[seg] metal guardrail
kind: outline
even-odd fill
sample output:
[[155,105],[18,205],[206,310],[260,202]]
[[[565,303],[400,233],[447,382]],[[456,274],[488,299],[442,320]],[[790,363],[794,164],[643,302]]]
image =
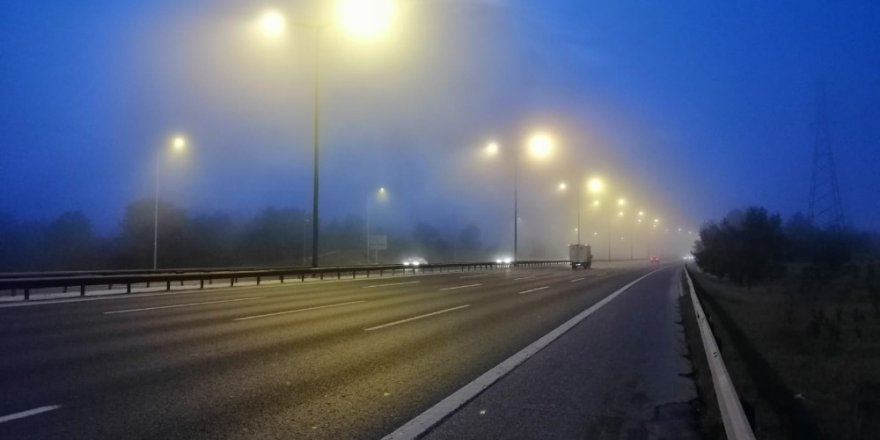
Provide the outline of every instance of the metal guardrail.
[[705,351],[722,420],[727,438],[731,440],[754,440],[755,437],[748,420],[743,410],[741,402],[729,376],[719,348],[712,332],[694,288],[693,282],[686,267],[684,271],[698,324],[703,345]]
[[275,278],[282,283],[289,279],[299,279],[302,283],[308,278],[319,278],[323,281],[327,275],[334,275],[337,280],[349,275],[355,280],[360,272],[368,278],[377,272],[380,277],[386,274],[426,272],[461,271],[518,267],[530,267],[569,264],[569,260],[541,260],[539,261],[521,261],[509,264],[489,262],[433,264],[410,266],[400,264],[388,265],[303,268],[240,270],[209,270],[175,273],[164,272],[160,273],[113,273],[105,275],[91,273],[86,275],[60,276],[46,276],[0,279],[0,291],[11,291],[14,296],[17,290],[23,290],[25,301],[30,299],[31,290],[45,288],[63,288],[65,292],[71,287],[78,288],[80,296],[86,296],[87,286],[107,285],[109,289],[116,285],[126,285],[126,293],[131,293],[133,284],[146,284],[148,288],[152,283],[165,283],[166,290],[171,290],[172,282],[199,281],[199,288],[203,290],[206,280],[210,286],[216,280],[229,280],[230,288],[241,279],[255,279],[258,286],[263,279]]

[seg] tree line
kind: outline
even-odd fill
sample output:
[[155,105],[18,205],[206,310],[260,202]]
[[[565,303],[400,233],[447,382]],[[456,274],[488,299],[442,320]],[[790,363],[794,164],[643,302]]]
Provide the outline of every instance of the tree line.
[[[192,215],[169,202],[160,202],[158,208],[159,268],[275,266],[292,266],[311,265],[311,213],[298,209],[270,207],[249,218],[237,219],[226,213]],[[0,212],[0,272],[32,271],[153,268],[154,199],[142,199],[127,205],[116,235],[102,236],[96,232],[91,221],[80,211],[65,212],[49,222],[18,221],[8,214]],[[406,257],[419,256],[431,261],[473,261],[487,258],[491,250],[482,243],[480,228],[468,224],[455,234],[448,234],[427,223],[419,222],[409,232],[385,231],[380,227],[371,226],[371,233],[388,235],[388,250],[379,252],[379,262],[396,264]],[[322,223],[320,241],[320,265],[349,265],[366,263],[366,222],[356,214]]]
[[779,277],[794,263],[800,265],[804,273],[821,280],[832,276],[854,260],[875,259],[880,255],[880,236],[876,233],[866,232],[844,227],[820,228],[799,212],[784,223],[779,214],[769,214],[764,207],[750,207],[744,210],[734,210],[720,221],[710,221],[701,228],[699,241],[695,243],[693,255],[698,266],[705,272],[731,281],[739,285],[752,286]]

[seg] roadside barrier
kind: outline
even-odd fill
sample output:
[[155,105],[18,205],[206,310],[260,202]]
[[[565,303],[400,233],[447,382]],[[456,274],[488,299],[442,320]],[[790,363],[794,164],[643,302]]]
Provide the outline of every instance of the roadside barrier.
[[693,282],[686,267],[684,271],[698,324],[701,338],[709,367],[715,392],[727,438],[731,440],[754,440],[755,436],[743,409],[739,398],[728,373],[719,348],[712,332],[694,288]]
[[183,286],[186,281],[199,281],[199,289],[204,289],[206,280],[210,286],[215,281],[228,281],[230,288],[241,280],[254,279],[258,285],[265,279],[277,279],[280,283],[293,279],[303,282],[307,279],[317,278],[323,281],[326,277],[335,275],[335,279],[350,278],[355,279],[360,274],[369,277],[376,274],[380,277],[387,275],[404,274],[501,269],[516,267],[534,267],[569,264],[569,260],[537,260],[511,263],[484,262],[408,265],[399,264],[309,268],[187,269],[77,272],[53,272],[20,274],[0,275],[0,291],[9,291],[15,296],[18,290],[23,290],[25,300],[29,300],[32,289],[61,288],[65,293],[70,288],[78,288],[80,296],[86,296],[88,286],[106,285],[110,290],[114,285],[126,287],[126,293],[131,293],[132,285],[143,284],[149,287],[153,284],[165,284],[165,290],[170,291],[172,284],[176,282]]

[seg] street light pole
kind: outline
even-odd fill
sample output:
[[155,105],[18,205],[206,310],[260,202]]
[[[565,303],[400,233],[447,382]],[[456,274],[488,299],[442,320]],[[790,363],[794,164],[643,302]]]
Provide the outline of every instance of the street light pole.
[[301,237],[302,241],[302,250],[301,254],[302,262],[302,266],[305,267],[307,263],[306,264],[307,258],[307,238],[306,240],[307,234],[307,226],[310,221],[308,217],[303,217],[303,224]]
[[318,258],[319,246],[319,161],[320,129],[320,49],[321,27],[316,25],[315,30],[314,95],[314,113],[313,136],[313,198],[312,221],[312,267],[318,267],[319,262]]
[[[579,193],[576,195],[577,199],[577,224],[576,228],[577,232],[577,244],[580,245],[581,243],[581,200],[583,197],[583,189],[581,188]],[[580,187],[581,185],[577,185]]]
[[158,244],[158,215],[159,193],[159,173],[161,151],[156,155],[155,172],[155,178],[154,209],[154,226],[153,259],[153,270],[157,270]]
[[609,209],[608,223],[607,234],[607,244],[608,242],[607,253],[608,257],[607,258],[610,263],[611,259],[611,226],[613,214],[613,211]]
[[518,175],[519,153],[513,154],[514,168],[514,245],[513,260],[514,262],[518,261]]

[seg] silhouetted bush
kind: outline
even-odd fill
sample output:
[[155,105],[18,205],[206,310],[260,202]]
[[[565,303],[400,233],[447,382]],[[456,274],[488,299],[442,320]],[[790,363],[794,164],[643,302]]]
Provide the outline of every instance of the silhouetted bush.
[[710,223],[704,226],[701,230],[694,254],[697,263],[703,271],[719,277],[725,277],[740,285],[751,286],[782,274],[786,240],[782,230],[780,215],[768,215],[766,209],[759,207],[750,207],[744,213],[737,211],[731,212],[720,224]]

